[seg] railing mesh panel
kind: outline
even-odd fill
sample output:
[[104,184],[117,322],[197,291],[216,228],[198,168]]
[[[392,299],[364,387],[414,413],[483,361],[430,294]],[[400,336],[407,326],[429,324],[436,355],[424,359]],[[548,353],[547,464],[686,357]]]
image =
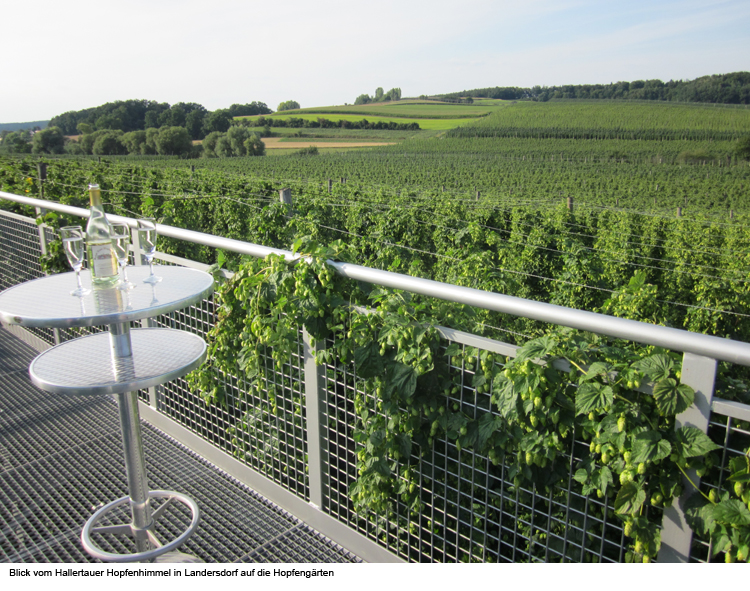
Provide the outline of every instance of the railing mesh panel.
[[[701,490],[707,495],[711,489],[722,489],[730,491],[730,498],[737,498],[732,491],[734,484],[726,481],[730,474],[729,463],[732,458],[743,456],[746,450],[750,449],[750,423],[712,412],[708,434],[714,442],[722,447],[716,452],[719,456],[720,460],[719,464],[710,469],[701,480]],[[693,538],[690,558],[691,562],[724,562],[724,553],[713,556],[714,549],[710,541],[694,534]]]
[[[469,562],[507,562],[528,561],[567,562],[621,562],[625,560],[626,541],[623,532],[623,523],[614,513],[611,497],[583,496],[580,484],[572,479],[579,461],[588,454],[589,443],[575,440],[566,456],[571,473],[565,486],[546,491],[514,486],[503,461],[494,466],[487,457],[471,451],[457,449],[455,442],[445,439],[434,441],[432,447],[423,454],[418,449],[413,453],[411,464],[420,484],[422,509],[415,515],[398,497],[391,499],[392,512],[388,515],[357,515],[349,496],[349,488],[357,477],[356,455],[359,448],[354,438],[355,396],[363,396],[371,413],[378,413],[377,400],[373,392],[365,391],[352,363],[346,366],[326,365],[324,375],[326,402],[323,421],[327,426],[327,462],[328,477],[327,512],[410,561]],[[471,385],[473,372],[452,364],[453,382],[461,385],[445,402],[472,418],[492,411],[489,391],[480,395]],[[653,517],[661,521],[661,513]]]
[[[222,403],[209,405],[191,389],[186,379],[178,379],[157,388],[158,409],[213,444],[234,456],[268,478],[304,499],[309,500],[308,479],[306,465],[307,450],[304,399],[304,358],[301,332],[295,350],[291,355],[291,362],[280,365],[275,364],[269,350],[264,357],[267,379],[260,388],[254,388],[241,376],[221,375]],[[217,308],[213,296],[196,305],[149,320],[153,326],[165,327],[191,332],[205,338],[215,322]]]
[[[39,227],[34,219],[30,218],[21,219],[17,216],[11,217],[0,214],[0,291],[4,290],[20,283],[45,276],[40,261],[41,249],[40,242]],[[52,329],[46,328],[32,328],[27,330],[49,344],[54,344],[54,333]],[[49,228],[45,228],[45,234],[48,241],[54,239],[55,235]]]

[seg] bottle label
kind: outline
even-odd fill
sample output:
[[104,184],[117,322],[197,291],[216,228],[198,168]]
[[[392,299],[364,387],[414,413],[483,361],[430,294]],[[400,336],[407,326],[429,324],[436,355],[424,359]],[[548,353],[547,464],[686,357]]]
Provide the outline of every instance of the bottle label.
[[94,277],[103,278],[107,278],[117,274],[117,269],[115,265],[115,257],[113,256],[111,244],[90,244],[91,260],[92,273]]

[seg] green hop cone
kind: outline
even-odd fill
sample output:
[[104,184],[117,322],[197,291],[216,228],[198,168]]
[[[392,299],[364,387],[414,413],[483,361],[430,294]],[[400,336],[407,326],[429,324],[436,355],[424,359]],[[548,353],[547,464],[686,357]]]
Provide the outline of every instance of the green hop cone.
[[624,535],[627,537],[632,537],[634,526],[633,522],[631,521],[627,521],[624,527]]

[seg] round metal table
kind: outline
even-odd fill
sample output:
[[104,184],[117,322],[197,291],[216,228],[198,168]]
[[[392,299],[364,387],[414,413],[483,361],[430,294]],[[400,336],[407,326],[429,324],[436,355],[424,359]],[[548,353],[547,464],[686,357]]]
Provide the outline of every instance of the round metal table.
[[[158,266],[154,270],[163,280],[154,286],[142,282],[150,272],[147,266],[128,268],[129,280],[137,286],[128,292],[115,289],[95,290],[83,297],[70,296],[70,291],[76,287],[75,273],[58,274],[30,281],[0,292],[0,321],[21,326],[62,328],[107,325],[110,332],[90,335],[62,343],[44,352],[34,359],[30,367],[31,380],[41,389],[62,394],[117,395],[129,495],[106,505],[90,518],[82,532],[82,544],[90,555],[103,560],[128,562],[153,559],[176,548],[185,541],[198,525],[199,511],[194,501],[185,495],[169,491],[150,491],[146,475],[137,395],[137,391],[183,376],[202,364],[206,356],[206,345],[201,337],[183,331],[164,328],[130,328],[130,322],[164,314],[198,303],[213,292],[213,278],[205,272],[182,267]],[[193,514],[191,524],[183,534],[168,544],[160,544],[153,532],[155,521],[173,499],[188,506]],[[130,534],[135,539],[136,554],[113,554],[100,549],[91,541],[91,533]],[[129,503],[133,523],[95,527],[106,513],[125,503]],[[166,503],[152,514],[151,498],[166,498]],[[89,271],[81,271],[81,279],[84,287],[91,287]]]

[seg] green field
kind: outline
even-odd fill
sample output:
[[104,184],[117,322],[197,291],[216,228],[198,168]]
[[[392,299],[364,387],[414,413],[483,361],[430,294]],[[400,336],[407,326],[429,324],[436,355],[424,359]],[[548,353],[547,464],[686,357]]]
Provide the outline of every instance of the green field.
[[[368,121],[415,121],[422,127],[421,131],[271,127],[276,144],[267,154],[292,156],[282,158],[216,158],[193,161],[153,160],[153,166],[194,166],[230,173],[250,174],[269,179],[301,179],[305,182],[324,182],[330,178],[348,178],[350,184],[358,184],[364,195],[373,191],[407,191],[417,195],[437,192],[468,196],[477,193],[507,202],[553,205],[573,197],[578,207],[609,207],[673,215],[680,206],[683,216],[711,214],[727,220],[730,212],[749,212],[750,166],[734,156],[737,137],[750,133],[750,109],[739,107],[635,101],[586,101],[512,102],[492,101],[496,107],[491,115],[475,119],[440,119],[367,116]],[[389,103],[301,110],[276,114],[277,118],[297,117],[314,120],[322,116],[334,120],[358,121],[364,118],[353,109],[388,110],[401,115],[421,109],[421,115],[467,114],[470,109],[484,106],[429,102],[399,101]],[[282,148],[287,141],[320,144],[318,156],[294,156],[300,147]],[[396,143],[388,146],[323,148],[328,141]]]
[[355,114],[366,116],[376,116],[414,118],[442,118],[449,119],[482,117],[491,113],[496,109],[511,104],[503,101],[494,101],[490,104],[484,105],[457,104],[425,100],[402,100],[393,102],[373,103],[362,105],[353,105],[307,108],[291,111],[284,111],[284,114],[300,114],[305,113],[320,114],[324,113]]
[[483,98],[473,98],[473,105],[498,107],[501,106],[515,103],[517,101],[507,101],[499,99]]
[[[267,115],[265,119],[284,119],[297,118],[312,121],[316,121],[322,118],[336,123],[343,120],[345,121],[356,122],[366,119],[371,123],[384,122],[393,122],[402,124],[417,123],[421,129],[434,130],[448,130],[458,126],[476,120],[463,118],[451,119],[411,118],[390,116],[375,116],[356,114],[349,114],[337,112],[313,113],[298,112],[294,113],[290,112],[284,112],[283,114]],[[250,121],[257,120],[260,116],[242,118]]]
[[[403,124],[416,123],[422,131],[447,131],[462,125],[475,124],[488,115],[511,104],[503,101],[490,101],[491,104],[483,105],[454,104],[437,101],[421,100],[404,100],[399,101],[369,104],[319,107],[279,112],[271,115],[261,116],[239,117],[236,119],[251,123],[261,118],[276,120],[286,120],[294,118],[310,121],[326,119],[336,124],[342,121],[359,122],[365,119],[371,123],[392,123]],[[371,130],[376,133],[381,130]],[[413,137],[412,133],[407,137]]]

